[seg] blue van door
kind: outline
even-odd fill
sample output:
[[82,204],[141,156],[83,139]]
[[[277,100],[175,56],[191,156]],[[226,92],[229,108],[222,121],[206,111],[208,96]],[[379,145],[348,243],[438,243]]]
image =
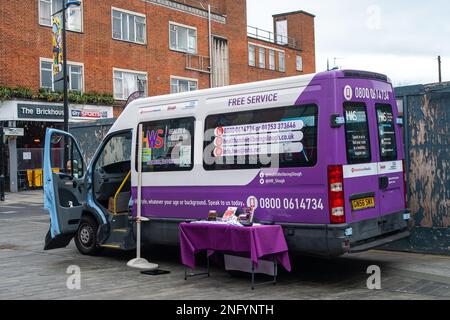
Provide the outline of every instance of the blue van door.
[[65,132],[54,129],[47,129],[46,136],[44,154],[44,207],[48,210],[50,217],[50,228],[46,236],[44,250],[48,250],[66,247],[75,235],[79,226],[86,197],[86,191],[84,182],[84,178],[86,167],[79,147],[73,136]]

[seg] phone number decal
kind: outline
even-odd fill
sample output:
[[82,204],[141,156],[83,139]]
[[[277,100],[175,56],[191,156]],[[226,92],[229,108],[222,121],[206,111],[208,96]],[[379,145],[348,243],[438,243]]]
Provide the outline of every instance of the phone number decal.
[[295,210],[324,210],[323,200],[320,198],[262,198],[258,199],[259,208],[264,209],[274,209]]

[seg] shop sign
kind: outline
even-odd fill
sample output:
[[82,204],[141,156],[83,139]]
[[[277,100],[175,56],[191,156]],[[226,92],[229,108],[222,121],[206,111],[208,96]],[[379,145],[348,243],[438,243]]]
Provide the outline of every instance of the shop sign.
[[4,135],[7,136],[24,136],[24,128],[3,128]]
[[63,106],[42,105],[32,104],[17,104],[18,112],[18,119],[43,119],[60,120],[64,120],[64,110]]
[[93,119],[91,120],[99,119],[103,119],[112,118],[112,108],[109,110],[105,108],[99,109],[76,108],[75,108],[71,108],[71,118],[74,119]]

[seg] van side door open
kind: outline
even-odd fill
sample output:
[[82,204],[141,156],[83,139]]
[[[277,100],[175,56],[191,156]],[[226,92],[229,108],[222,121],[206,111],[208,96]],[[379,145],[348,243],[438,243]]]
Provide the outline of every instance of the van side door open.
[[50,228],[46,237],[44,250],[49,250],[66,247],[77,232],[82,214],[86,196],[86,192],[84,182],[84,178],[86,167],[79,147],[73,136],[65,132],[54,129],[47,129],[44,153],[44,207],[48,210],[50,217]]

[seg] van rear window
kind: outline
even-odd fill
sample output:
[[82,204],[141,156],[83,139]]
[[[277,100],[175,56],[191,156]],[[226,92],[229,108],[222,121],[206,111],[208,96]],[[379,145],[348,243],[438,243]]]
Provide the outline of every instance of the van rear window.
[[221,170],[256,169],[270,167],[282,168],[311,167],[315,166],[317,162],[317,143],[318,107],[314,105],[304,105],[229,113],[207,116],[205,123],[204,168],[208,170]]
[[346,143],[348,163],[350,164],[367,163],[371,162],[371,158],[370,139],[366,106],[362,104],[349,103],[344,105],[345,117],[345,125]]
[[390,161],[397,160],[397,152],[396,137],[394,121],[394,117],[391,105],[378,105],[377,103],[376,107],[378,130],[380,154],[381,161]]

